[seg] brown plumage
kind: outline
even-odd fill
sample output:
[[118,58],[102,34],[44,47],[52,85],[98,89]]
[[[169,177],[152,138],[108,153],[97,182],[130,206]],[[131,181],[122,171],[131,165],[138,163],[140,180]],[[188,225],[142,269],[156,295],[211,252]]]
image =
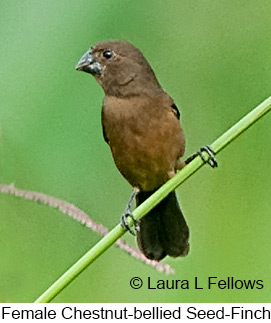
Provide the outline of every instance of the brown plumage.
[[[140,51],[131,44],[125,41],[108,41],[98,43],[87,52],[78,63],[76,68],[92,74],[103,89],[105,93],[102,109],[102,122],[105,141],[109,144],[116,166],[132,187],[140,190],[137,196],[137,205],[141,203],[170,178],[184,165],[179,159],[184,154],[185,146],[185,139],[180,123],[178,110],[172,99],[161,87],[151,67]],[[175,257],[187,255],[189,248],[189,230],[178,203],[175,192],[172,192],[140,221],[140,228],[137,236],[138,244],[143,253],[150,259],[160,260],[167,255]]]

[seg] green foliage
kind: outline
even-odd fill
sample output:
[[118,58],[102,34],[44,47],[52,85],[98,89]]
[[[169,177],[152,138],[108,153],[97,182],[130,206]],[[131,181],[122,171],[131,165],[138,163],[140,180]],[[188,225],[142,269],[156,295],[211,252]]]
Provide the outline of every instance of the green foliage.
[[[270,1],[240,1],[236,3],[225,1],[128,1],[118,0],[40,1],[4,1],[0,3],[1,68],[0,145],[0,182],[7,184],[14,182],[18,187],[43,192],[70,201],[87,212],[91,217],[111,228],[118,222],[130,193],[130,187],[116,170],[107,145],[103,142],[100,119],[100,109],[103,92],[89,75],[76,72],[73,67],[89,46],[100,40],[109,39],[127,39],[140,48],[152,65],[160,81],[180,107],[187,140],[187,157],[201,146],[211,142],[270,94],[271,72],[270,40],[271,28],[270,23],[271,5]],[[187,259],[166,259],[176,270],[175,279],[192,279],[197,275],[202,282],[209,276],[217,276],[222,279],[233,276],[237,279],[261,279],[265,282],[263,290],[178,290],[174,291],[132,290],[128,281],[133,277],[160,279],[165,277],[131,258],[116,248],[112,248],[57,297],[55,301],[100,302],[139,301],[158,302],[269,302],[271,290],[268,284],[271,263],[268,256],[271,242],[270,229],[270,156],[270,117],[267,116],[218,156],[219,168],[215,171],[206,168],[186,182],[177,192],[191,230],[191,251]],[[99,237],[71,219],[50,208],[10,196],[0,195],[0,254],[0,302],[32,301],[39,295],[94,244],[98,241]]]

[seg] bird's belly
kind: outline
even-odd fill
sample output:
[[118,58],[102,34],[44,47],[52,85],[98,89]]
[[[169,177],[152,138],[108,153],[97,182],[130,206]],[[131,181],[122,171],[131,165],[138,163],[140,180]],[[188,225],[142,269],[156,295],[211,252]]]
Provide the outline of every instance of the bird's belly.
[[164,136],[157,130],[152,133],[149,132],[141,134],[135,133],[126,129],[128,133],[124,133],[116,139],[114,140],[114,144],[110,144],[111,149],[114,160],[117,167],[122,174],[129,182],[133,186],[145,191],[151,191],[156,189],[160,186],[175,173],[175,167],[178,156],[178,150],[170,137]]

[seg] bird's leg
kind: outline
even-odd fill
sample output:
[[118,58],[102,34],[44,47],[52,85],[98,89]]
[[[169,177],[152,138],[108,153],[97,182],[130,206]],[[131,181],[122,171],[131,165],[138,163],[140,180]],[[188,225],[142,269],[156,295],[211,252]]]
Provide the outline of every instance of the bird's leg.
[[[139,229],[138,221],[133,215],[131,209],[134,201],[139,191],[139,189],[137,188],[133,188],[133,191],[131,196],[128,202],[124,212],[121,218],[121,220],[120,222],[122,227],[126,228],[132,235],[136,235],[136,233]],[[127,220],[128,217],[131,217],[133,221],[135,226],[135,230],[132,229]]]
[[[218,165],[217,161],[215,157],[215,153],[210,146],[205,146],[201,148],[200,149],[197,153],[196,153],[186,159],[185,164],[189,164],[192,160],[198,156],[200,156],[204,163],[207,163],[213,168],[217,167]],[[208,155],[207,160],[203,152],[206,152]]]

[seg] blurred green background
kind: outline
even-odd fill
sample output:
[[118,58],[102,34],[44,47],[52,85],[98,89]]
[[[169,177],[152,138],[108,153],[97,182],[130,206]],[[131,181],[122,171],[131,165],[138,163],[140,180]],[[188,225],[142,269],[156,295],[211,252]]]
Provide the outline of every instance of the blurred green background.
[[[89,74],[75,72],[74,66],[85,51],[98,41],[109,39],[127,39],[140,48],[153,67],[159,80],[181,109],[182,120],[187,140],[186,157],[196,151],[199,147],[210,143],[271,94],[271,1],[220,1],[106,0],[48,1],[24,0],[2,0],[0,4],[1,70],[0,87],[0,184],[14,183],[19,188],[38,191],[69,201],[84,210],[95,220],[111,228],[117,224],[131,192],[130,186],[116,170],[108,147],[103,141],[100,117],[100,110],[103,93],[100,87]],[[177,192],[191,230],[191,251],[187,258],[163,260],[175,268],[177,274],[168,277],[137,261],[115,247],[111,248],[91,266],[53,301],[60,302],[271,302],[271,261],[270,257],[271,235],[270,197],[271,115],[267,115],[218,155],[219,169],[213,170],[206,166],[181,186]],[[93,245],[100,239],[98,235],[55,209],[0,193],[0,302],[32,302]],[[192,281],[196,275],[205,287],[208,276],[216,276],[220,279],[262,279],[265,287],[260,290],[225,290],[215,288],[211,290],[148,290],[146,284],[139,290],[132,290],[128,282],[135,275],[146,281],[148,275],[154,279],[187,279]],[[126,234],[125,239],[134,245],[134,238]]]

